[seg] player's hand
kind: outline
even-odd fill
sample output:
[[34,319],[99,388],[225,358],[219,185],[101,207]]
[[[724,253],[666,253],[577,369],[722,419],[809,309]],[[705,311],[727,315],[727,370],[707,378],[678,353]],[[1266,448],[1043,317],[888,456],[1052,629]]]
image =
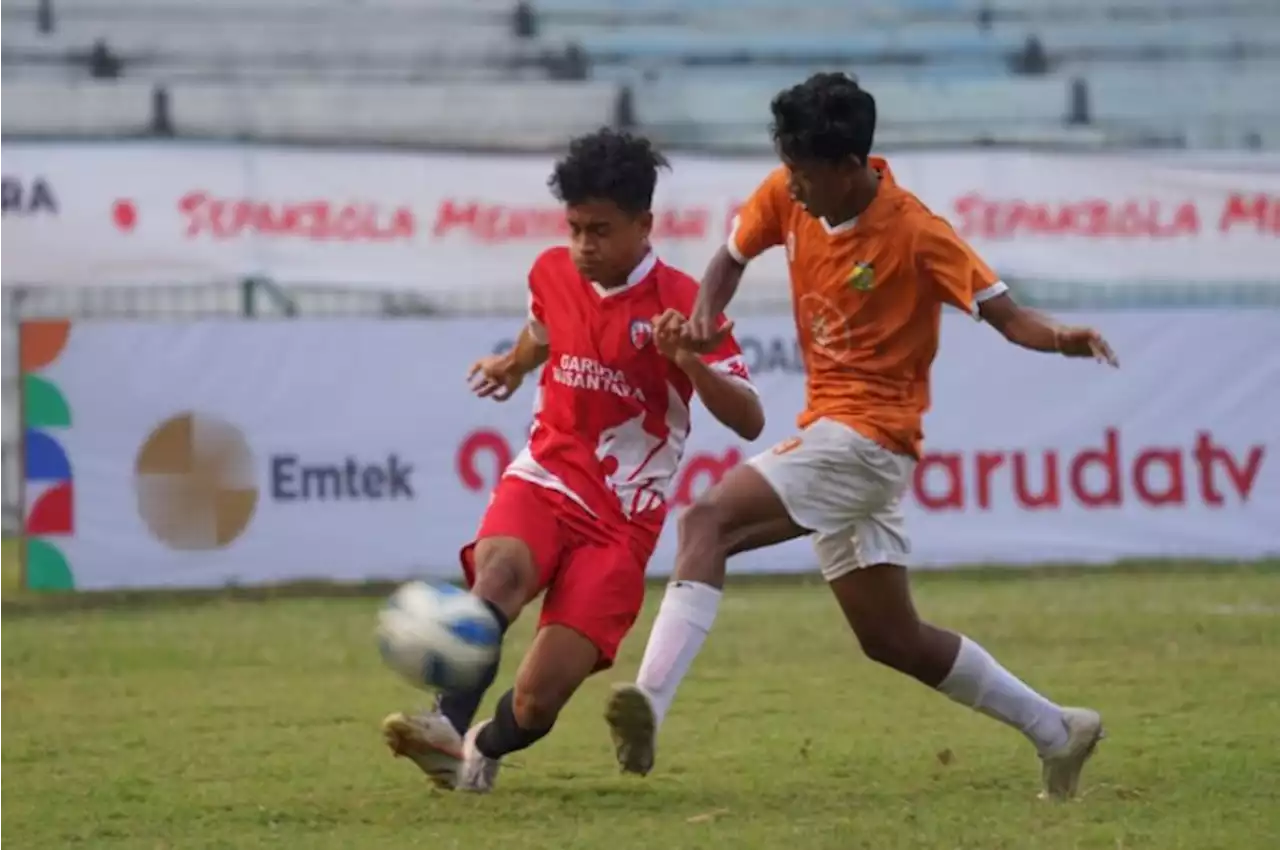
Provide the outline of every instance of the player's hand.
[[1088,357],[1118,368],[1118,359],[1108,343],[1095,329],[1082,327],[1061,327],[1054,331],[1058,350],[1065,356],[1079,358]]
[[467,376],[472,390],[480,398],[492,398],[496,401],[505,401],[510,398],[523,382],[524,375],[506,355],[490,355],[477,361],[471,366]]
[[719,348],[733,331],[733,322],[729,320],[720,325],[717,318],[704,316],[695,313],[685,324],[683,335],[686,341],[685,345],[693,352],[699,354],[710,354]]
[[685,333],[687,322],[686,318],[676,310],[668,308],[660,315],[652,319],[655,345],[660,353],[669,359],[678,362],[693,353],[689,346]]

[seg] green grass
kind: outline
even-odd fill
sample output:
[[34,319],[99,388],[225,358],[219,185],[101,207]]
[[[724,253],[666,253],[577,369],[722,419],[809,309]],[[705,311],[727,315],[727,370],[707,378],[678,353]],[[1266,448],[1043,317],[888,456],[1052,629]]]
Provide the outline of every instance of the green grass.
[[0,542],[0,594],[5,600],[20,593],[22,585],[20,543],[19,538],[6,536]]
[[[643,619],[615,671],[587,684],[547,741],[512,759],[492,797],[435,793],[407,762],[390,759],[377,736],[380,717],[417,699],[379,665],[371,638],[374,599],[282,599],[83,610],[7,608],[3,623],[3,836],[7,848],[299,848],[531,848],[639,849],[1062,848],[1233,850],[1269,846],[1280,830],[1280,572],[1226,569],[1163,574],[1094,572],[1052,576],[921,577],[917,594],[924,613],[976,637],[1013,669],[1060,699],[1099,707],[1110,731],[1085,777],[1085,799],[1063,806],[1035,800],[1038,764],[1021,736],[861,659],[824,588],[812,583],[743,583],[730,590],[716,629],[663,732],[657,772],[644,781],[617,776],[600,712],[609,681],[634,675],[650,618]],[[504,683],[530,634],[524,621],[513,633]]]

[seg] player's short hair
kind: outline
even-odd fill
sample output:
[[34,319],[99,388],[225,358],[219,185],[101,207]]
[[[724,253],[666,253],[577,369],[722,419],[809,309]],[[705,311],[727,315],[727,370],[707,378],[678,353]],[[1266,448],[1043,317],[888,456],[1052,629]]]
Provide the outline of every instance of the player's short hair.
[[779,93],[771,102],[772,118],[771,133],[784,159],[792,161],[818,161],[836,163],[853,156],[865,163],[872,147],[876,121],[876,105],[872,95],[861,88],[856,80],[843,73],[817,73],[801,83]]
[[548,184],[555,196],[567,205],[573,206],[592,200],[609,200],[628,213],[641,213],[650,209],[657,180],[657,169],[669,167],[666,158],[655,149],[647,138],[606,128],[574,139],[570,142],[568,154],[557,163]]

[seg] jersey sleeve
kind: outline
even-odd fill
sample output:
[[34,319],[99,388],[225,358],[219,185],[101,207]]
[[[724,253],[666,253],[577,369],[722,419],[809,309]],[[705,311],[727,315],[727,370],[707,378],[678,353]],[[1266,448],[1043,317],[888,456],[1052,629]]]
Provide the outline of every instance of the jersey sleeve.
[[949,223],[937,216],[928,216],[917,234],[915,249],[918,264],[932,292],[937,299],[972,315],[975,319],[980,318],[978,310],[981,303],[1009,291],[1007,286],[997,275],[955,231]]
[[726,247],[731,256],[739,263],[743,265],[770,248],[783,243],[785,217],[790,198],[785,168],[779,167],[766,178],[740,208],[735,218]]
[[549,338],[546,326],[545,305],[541,291],[541,268],[544,260],[540,257],[532,266],[528,275],[528,288],[529,292],[527,324],[530,334],[537,342],[544,345],[548,343]]

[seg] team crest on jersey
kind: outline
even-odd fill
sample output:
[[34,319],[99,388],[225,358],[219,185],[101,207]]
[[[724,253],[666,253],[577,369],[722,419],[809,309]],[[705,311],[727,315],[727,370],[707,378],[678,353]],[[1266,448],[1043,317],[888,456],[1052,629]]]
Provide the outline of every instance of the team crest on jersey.
[[870,262],[859,262],[854,267],[845,281],[850,288],[863,292],[871,290],[874,286],[875,280],[874,268]]
[[642,349],[652,341],[653,337],[653,326],[649,321],[642,319],[634,319],[630,325],[630,338],[634,346],[638,349]]
[[828,325],[825,316],[818,314],[814,314],[810,319],[810,331],[815,343],[821,347],[825,347],[829,346],[831,339],[828,334]]

